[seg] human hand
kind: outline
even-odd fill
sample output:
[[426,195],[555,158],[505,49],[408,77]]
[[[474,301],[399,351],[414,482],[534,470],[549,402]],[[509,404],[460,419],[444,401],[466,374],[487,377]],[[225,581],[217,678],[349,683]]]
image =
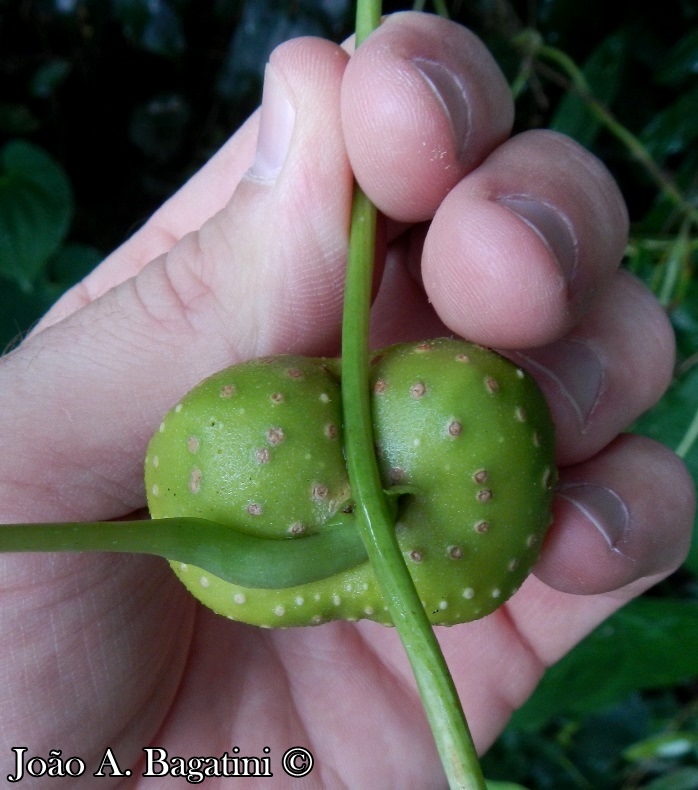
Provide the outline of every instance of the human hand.
[[[555,524],[535,574],[506,606],[484,620],[438,632],[480,749],[486,749],[544,671],[608,614],[674,569],[686,551],[694,501],[692,484],[677,458],[656,443],[618,434],[661,395],[670,375],[673,352],[670,327],[652,296],[629,275],[617,271],[628,225],[619,192],[602,166],[572,142],[545,131],[509,139],[512,102],[501,74],[480,44],[467,31],[434,17],[406,14],[390,18],[349,61],[342,49],[317,39],[292,41],[275,51],[267,75],[257,151],[257,115],[135,235],[57,305],[23,346],[0,361],[4,447],[0,468],[1,522],[87,520],[127,517],[143,507],[142,463],[146,444],[166,410],[205,375],[249,357],[286,352],[317,354],[337,353],[352,171],[387,218],[383,226],[385,256],[374,312],[373,345],[451,333],[507,351],[536,376],[548,397],[557,427],[561,477]],[[0,773],[12,774],[16,745],[45,757],[52,748],[85,760],[88,785],[108,746],[136,787],[143,769],[143,747],[161,747],[171,755],[218,755],[233,747],[258,756],[269,746],[276,779],[282,782],[278,759],[291,745],[307,745],[317,761],[304,786],[439,786],[442,770],[396,633],[368,621],[276,632],[231,623],[200,608],[160,561],[143,557],[49,556],[0,557],[0,627],[9,647],[0,658],[4,697]]]

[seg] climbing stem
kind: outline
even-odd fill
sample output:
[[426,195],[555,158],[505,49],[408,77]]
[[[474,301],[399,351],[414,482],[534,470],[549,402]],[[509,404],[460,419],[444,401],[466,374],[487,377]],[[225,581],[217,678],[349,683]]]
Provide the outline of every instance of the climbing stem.
[[340,511],[322,532],[290,540],[283,540],[254,536],[230,525],[198,518],[181,517],[109,522],[10,524],[0,526],[0,552],[112,552],[152,554],[199,567],[230,583],[256,588],[279,589],[315,581],[349,569],[368,558],[365,547],[355,529],[353,516]]
[[[450,787],[465,790],[484,790],[485,786],[475,749],[453,680],[403,557],[396,537],[393,518],[385,495],[375,454],[369,380],[369,329],[377,214],[375,207],[357,184],[354,190],[346,281],[342,339],[342,392],[344,415],[345,447],[349,476],[355,500],[358,527],[393,623],[405,647]],[[357,47],[368,33],[366,19],[379,20],[380,2],[358,0],[357,19]]]
[[677,455],[682,458],[686,458],[698,439],[698,410],[696,410],[691,422],[676,450]]
[[342,352],[342,395],[344,407],[345,448],[350,482],[356,503],[357,524],[392,619],[409,658],[447,777],[452,788],[479,790],[485,787],[476,753],[453,681],[396,539],[393,519],[386,501],[375,455],[369,391],[368,308],[370,301],[375,230],[376,210],[357,186],[353,205],[352,228],[347,275]]
[[359,46],[380,24],[381,10],[381,2],[374,0],[358,0],[356,8],[355,29],[355,46]]

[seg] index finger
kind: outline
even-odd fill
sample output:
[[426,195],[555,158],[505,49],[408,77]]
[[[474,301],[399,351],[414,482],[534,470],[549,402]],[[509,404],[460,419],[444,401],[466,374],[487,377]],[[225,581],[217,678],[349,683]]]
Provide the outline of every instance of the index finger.
[[391,219],[403,222],[415,222],[431,218],[447,193],[509,135],[513,124],[514,110],[512,96],[503,73],[483,43],[469,30],[437,16],[412,12],[392,14],[353,54],[347,66],[342,87],[342,117],[347,151],[355,177],[378,208]]

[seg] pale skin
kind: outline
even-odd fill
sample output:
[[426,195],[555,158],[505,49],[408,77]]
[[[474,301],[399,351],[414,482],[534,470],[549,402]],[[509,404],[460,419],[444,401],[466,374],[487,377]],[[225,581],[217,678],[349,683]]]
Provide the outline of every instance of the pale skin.
[[[372,344],[453,333],[507,351],[536,376],[547,394],[557,429],[561,485],[554,526],[535,573],[510,602],[485,620],[438,631],[480,750],[485,750],[536,686],[543,672],[611,613],[674,570],[686,555],[695,503],[692,483],[682,464],[668,449],[642,438],[619,434],[666,389],[673,366],[673,338],[667,319],[649,291],[619,268],[628,230],[621,194],[603,166],[573,142],[545,131],[509,138],[513,109],[503,78],[488,54],[467,30],[433,17],[405,13],[389,19],[350,60],[346,50],[315,38],[292,41],[274,51],[267,74],[258,151],[259,112],[139,231],[62,299],[18,349],[0,360],[0,522],[93,520],[131,517],[145,506],[141,471],[147,443],[165,411],[202,378],[239,360],[274,353],[337,354],[352,170],[386,218]],[[314,628],[268,631],[236,624],[200,608],[158,558],[110,555],[7,555],[0,558],[0,700],[0,775],[14,771],[12,747],[27,746],[30,754],[79,755],[93,771],[109,745],[131,779],[100,779],[100,786],[141,787],[142,747],[158,746],[183,756],[219,755],[237,744],[241,754],[259,755],[270,746],[275,777],[258,783],[287,786],[277,761],[289,746],[304,745],[314,753],[316,769],[295,787],[442,787],[444,778],[396,632],[372,623],[333,623]],[[230,786],[256,786],[253,781],[227,780]],[[225,787],[226,780],[208,779],[206,787]],[[21,786],[40,787],[43,780],[27,778]],[[74,778],[50,786],[81,786]]]

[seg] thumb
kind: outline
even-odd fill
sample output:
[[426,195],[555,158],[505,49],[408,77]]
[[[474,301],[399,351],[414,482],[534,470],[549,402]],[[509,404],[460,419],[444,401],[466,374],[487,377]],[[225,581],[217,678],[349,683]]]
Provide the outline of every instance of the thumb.
[[[350,202],[353,178],[343,140],[339,111],[339,90],[347,56],[340,48],[321,40],[307,39],[288,42],[274,52],[266,69],[257,148],[254,161],[227,206],[199,231],[197,243],[207,250],[229,249],[224,265],[217,258],[208,269],[197,271],[197,279],[211,275],[207,285],[216,299],[216,309],[228,322],[228,332],[242,358],[281,351],[306,353],[334,351],[338,342],[342,303]],[[184,258],[180,265],[186,281],[192,269]]]
[[[340,321],[352,175],[344,148],[339,111],[339,89],[347,57],[338,46],[317,39],[297,39],[275,49],[266,68],[256,151],[251,165],[237,185],[229,201],[197,230],[185,236],[170,250],[143,270],[137,279],[140,299],[159,316],[165,300],[167,321],[183,321],[194,328],[198,341],[206,343],[210,367],[280,351],[310,353],[317,349],[325,350],[337,340]],[[211,332],[220,343],[224,358],[212,359]]]
[[338,339],[352,176],[344,150],[339,111],[339,89],[347,57],[338,46],[315,39],[299,39],[281,46],[273,53],[267,72],[255,160],[223,208],[132,277],[106,290],[98,299],[35,334],[0,362],[1,416],[5,452],[0,460],[0,520],[110,518],[143,505],[141,461],[149,438],[165,410],[204,376],[247,357],[287,351],[310,353],[327,349]]

